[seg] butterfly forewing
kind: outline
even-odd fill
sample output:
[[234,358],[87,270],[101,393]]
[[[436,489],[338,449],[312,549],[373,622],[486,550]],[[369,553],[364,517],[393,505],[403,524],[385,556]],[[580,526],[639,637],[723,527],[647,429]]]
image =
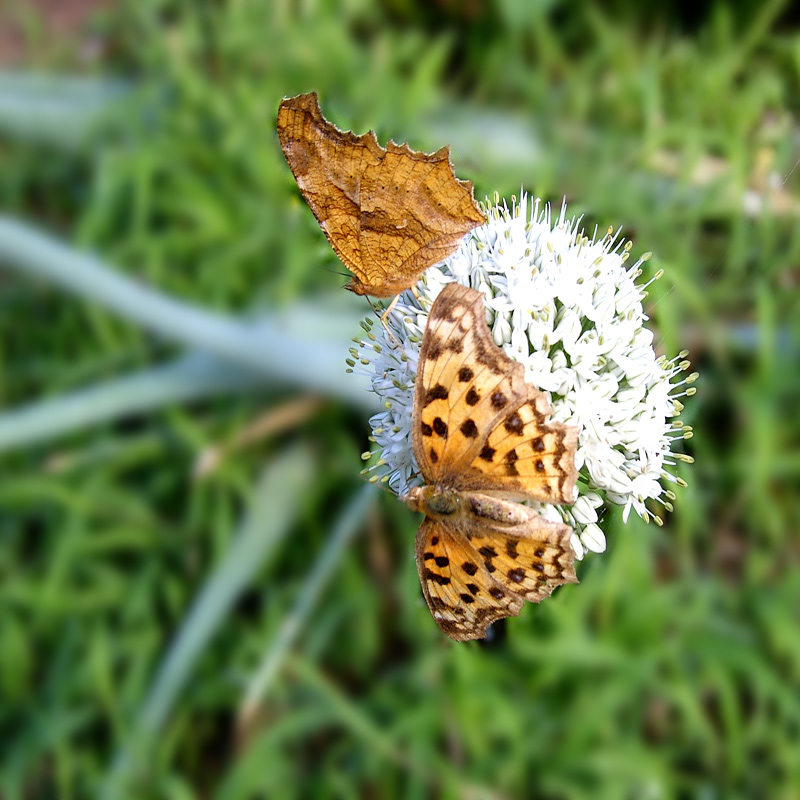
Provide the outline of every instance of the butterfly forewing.
[[277,128],[282,149],[300,190],[337,255],[348,268],[361,278],[363,271],[360,249],[360,216],[361,174],[376,169],[380,162],[380,147],[372,133],[358,138],[349,132],[342,132],[323,118],[316,95],[312,93],[284,100],[278,109]]
[[442,289],[430,312],[421,350],[415,390],[414,453],[424,477],[431,483],[444,482],[456,488],[490,490],[551,503],[572,503],[577,472],[574,463],[578,429],[549,421],[550,409],[544,394],[524,380],[524,368],[495,345],[486,323],[482,294],[453,282]]
[[543,393],[529,385],[527,401],[500,419],[489,434],[481,451],[462,476],[461,487],[466,488],[490,489],[508,496],[529,498],[555,504],[573,502],[577,471],[575,467],[575,452],[577,444],[577,428],[547,421],[550,414],[550,408]]
[[522,365],[508,357],[494,343],[486,323],[483,299],[481,293],[453,282],[442,289],[430,311],[421,349],[416,380],[412,437],[414,453],[423,476],[431,483],[444,482],[457,486],[459,479],[482,450],[490,433],[500,419],[527,399],[528,393]]

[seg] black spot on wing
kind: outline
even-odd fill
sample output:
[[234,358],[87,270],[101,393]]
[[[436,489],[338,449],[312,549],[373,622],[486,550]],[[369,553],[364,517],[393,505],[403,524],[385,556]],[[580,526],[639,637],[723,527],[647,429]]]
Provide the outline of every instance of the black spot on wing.
[[494,547],[486,545],[478,549],[478,553],[482,556],[486,568],[488,572],[492,573],[496,571],[496,568],[491,560],[497,557],[497,552]]
[[477,404],[480,400],[480,396],[473,386],[468,391],[466,395],[465,400],[468,405],[473,406]]
[[473,576],[477,573],[478,569],[477,565],[471,562],[465,562],[462,564],[462,568],[468,575]]
[[436,583],[442,586],[451,584],[450,577],[446,576],[436,573],[429,569],[425,569],[424,574],[425,579]]
[[462,424],[460,428],[461,433],[467,438],[476,438],[478,435],[478,430],[476,424],[471,418],[466,420]]
[[512,434],[521,435],[524,427],[523,421],[519,413],[516,411],[509,415],[504,422],[504,426],[507,432]]
[[472,369],[468,366],[464,366],[459,370],[458,379],[461,382],[468,382],[474,378],[474,373]]
[[500,390],[496,390],[491,396],[491,403],[494,408],[500,409],[506,406],[509,402],[507,396]]
[[491,462],[496,452],[496,450],[488,445],[484,446],[479,455],[480,458],[488,462]]
[[516,452],[513,448],[505,455],[506,474],[510,476],[518,476],[518,471],[514,463],[519,459]]
[[436,385],[428,389],[423,401],[423,407],[425,407],[435,400],[445,400],[449,397],[449,392],[447,388],[440,384],[436,384]]
[[525,577],[525,570],[521,568],[515,568],[510,570],[507,574],[508,578],[512,581],[516,583],[522,583]]
[[443,438],[447,436],[448,430],[448,426],[441,418],[437,416],[433,422],[433,429],[437,434],[439,436]]

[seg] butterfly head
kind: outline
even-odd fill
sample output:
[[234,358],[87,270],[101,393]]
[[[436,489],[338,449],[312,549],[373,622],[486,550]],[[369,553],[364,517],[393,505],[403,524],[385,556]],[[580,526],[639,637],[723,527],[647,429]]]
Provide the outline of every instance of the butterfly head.
[[359,277],[353,276],[351,280],[345,285],[346,289],[360,296],[369,295],[374,297],[385,298],[394,297],[415,284],[416,280],[415,278],[402,277],[396,280],[383,279],[380,283],[371,283],[362,281]]
[[353,277],[345,286],[346,289],[360,296],[370,294],[369,287],[356,277]]

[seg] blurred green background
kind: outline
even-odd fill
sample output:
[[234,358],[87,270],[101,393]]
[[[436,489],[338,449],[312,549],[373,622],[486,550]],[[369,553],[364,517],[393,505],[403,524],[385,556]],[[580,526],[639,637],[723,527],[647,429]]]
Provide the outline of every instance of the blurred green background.
[[[181,1],[38,0],[0,5],[0,451],[0,797],[17,798],[566,798],[800,798],[800,302],[800,13],[789,2],[665,4],[493,0]],[[584,217],[587,231],[618,226],[665,276],[652,286],[648,306],[659,349],[671,356],[686,347],[701,380],[682,417],[696,432],[683,447],[697,462],[678,471],[688,482],[662,528],[606,516],[607,551],[578,565],[580,582],[500,626],[489,643],[452,644],[439,632],[423,603],[412,556],[416,518],[391,496],[365,488],[359,476],[372,399],[345,370],[348,342],[369,307],[341,290],[340,266],[299,193],[280,151],[273,125],[280,98],[314,89],[334,124],[429,151],[450,143],[457,176],[475,181],[476,196],[530,192]]]

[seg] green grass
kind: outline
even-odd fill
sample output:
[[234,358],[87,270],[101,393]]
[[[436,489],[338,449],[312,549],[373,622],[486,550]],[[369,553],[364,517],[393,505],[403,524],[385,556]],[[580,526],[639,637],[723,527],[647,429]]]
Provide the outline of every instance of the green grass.
[[[123,280],[110,297],[53,258],[37,264],[17,235],[0,236],[0,693],[0,794],[4,798],[216,798],[294,797],[793,798],[800,794],[800,488],[799,186],[800,30],[790,4],[711,5],[689,22],[671,7],[649,18],[632,3],[473,4],[373,3],[160,0],[120,5],[102,19],[111,54],[99,65],[90,98],[33,118],[53,89],[0,81],[1,208],[101,259],[100,265],[176,304],[161,316]],[[685,448],[697,462],[678,471],[688,481],[663,529],[607,516],[608,551],[579,565],[580,582],[508,622],[489,645],[444,642],[422,601],[412,554],[416,519],[391,497],[365,495],[359,476],[370,402],[343,388],[347,340],[369,308],[342,295],[340,266],[299,195],[279,149],[273,123],[281,97],[314,89],[336,125],[429,150],[450,142],[458,176],[474,180],[477,196],[526,190],[585,215],[587,230],[620,226],[666,275],[651,287],[649,311],[659,347],[671,355],[688,346],[700,379],[682,417],[696,432]],[[197,460],[265,414],[280,415],[311,391],[330,398],[253,444],[228,450],[215,472],[195,475]],[[300,386],[288,353],[304,334],[312,352],[341,343],[341,384],[335,358]],[[262,340],[245,327],[252,320],[297,319],[310,304],[312,321]],[[67,55],[36,51],[35,58],[61,78],[81,70]],[[746,192],[765,198],[760,210],[743,213]]]

